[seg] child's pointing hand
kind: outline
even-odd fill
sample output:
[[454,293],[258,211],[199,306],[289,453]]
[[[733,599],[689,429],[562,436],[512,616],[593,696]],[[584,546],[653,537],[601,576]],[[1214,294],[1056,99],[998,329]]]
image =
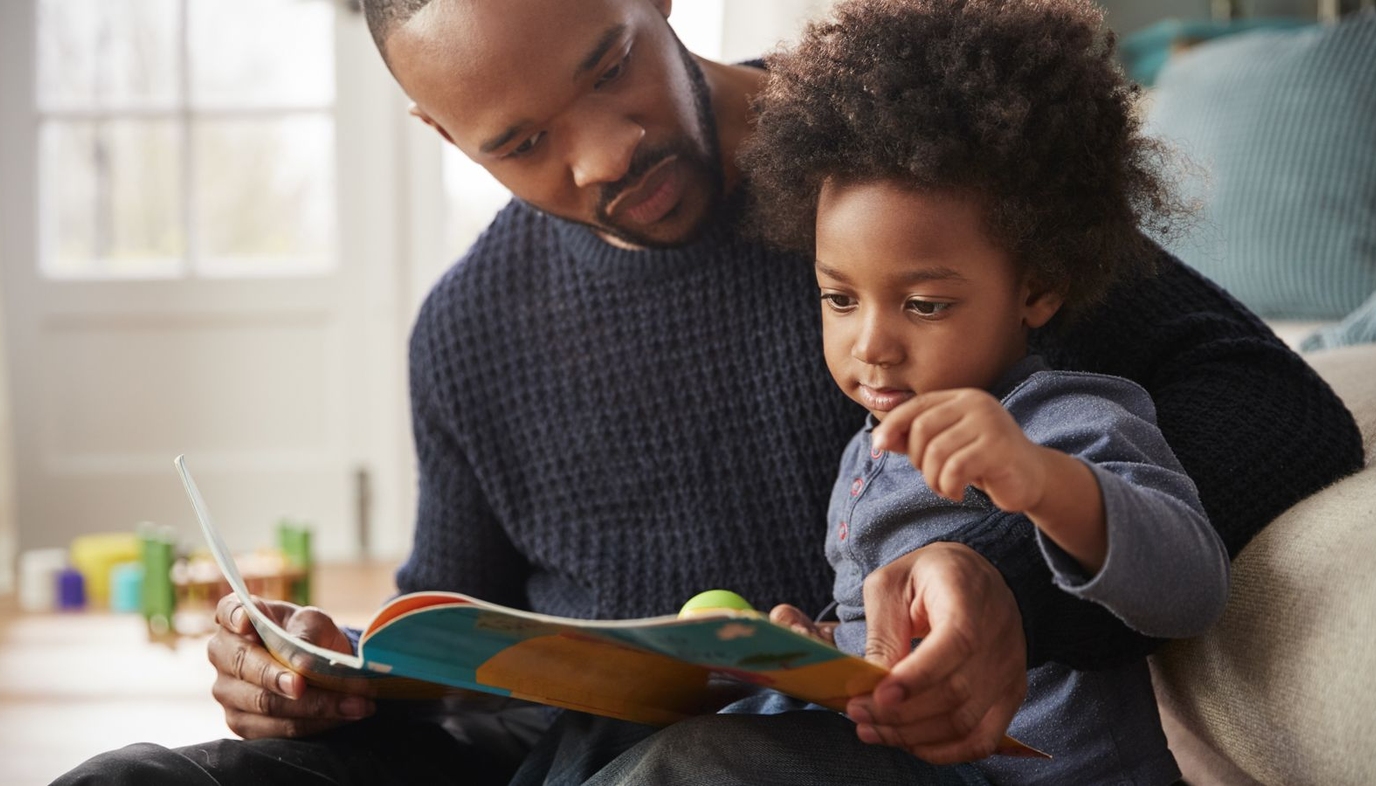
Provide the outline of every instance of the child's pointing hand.
[[1042,455],[1046,449],[1032,442],[998,400],[985,391],[967,388],[931,392],[914,397],[887,414],[872,435],[876,449],[905,453],[935,493],[950,500],[962,500],[967,486],[979,487],[1002,510],[1021,513],[1037,506],[1044,494],[1046,474]]

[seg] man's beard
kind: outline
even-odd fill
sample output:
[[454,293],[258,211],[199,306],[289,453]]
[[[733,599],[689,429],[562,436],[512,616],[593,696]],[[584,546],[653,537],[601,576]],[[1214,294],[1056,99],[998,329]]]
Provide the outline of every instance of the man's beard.
[[[675,35],[675,41],[689,80],[699,132],[706,150],[684,135],[654,150],[637,150],[626,174],[616,182],[602,187],[596,210],[596,223],[577,221],[598,232],[613,236],[631,245],[650,248],[669,248],[686,244],[701,235],[712,221],[723,198],[725,178],[710,91],[704,73]],[[678,238],[667,240],[651,238],[637,231],[618,226],[607,212],[609,205],[626,189],[636,186],[647,172],[670,156],[677,156],[679,161],[698,174],[707,187],[707,200],[700,218]]]

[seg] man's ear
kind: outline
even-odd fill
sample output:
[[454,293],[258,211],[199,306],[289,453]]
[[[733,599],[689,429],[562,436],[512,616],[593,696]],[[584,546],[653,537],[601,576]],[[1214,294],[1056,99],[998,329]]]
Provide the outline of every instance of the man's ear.
[[1058,288],[1051,288],[1034,281],[1023,285],[1023,324],[1030,329],[1040,328],[1052,319],[1064,302],[1064,293]]
[[437,123],[414,103],[409,106],[408,113],[417,118],[436,131],[448,142],[452,145],[454,143],[448,132]]

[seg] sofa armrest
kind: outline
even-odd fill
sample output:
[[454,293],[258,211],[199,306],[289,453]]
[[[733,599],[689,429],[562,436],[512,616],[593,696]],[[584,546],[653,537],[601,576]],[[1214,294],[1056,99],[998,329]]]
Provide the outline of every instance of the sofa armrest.
[[1368,460],[1367,468],[1298,503],[1262,531],[1234,561],[1229,605],[1217,626],[1202,637],[1168,644],[1150,660],[1167,736],[1191,785],[1265,783],[1376,783],[1376,642],[1376,465],[1376,344],[1318,352],[1307,358],[1346,402],[1362,429]]

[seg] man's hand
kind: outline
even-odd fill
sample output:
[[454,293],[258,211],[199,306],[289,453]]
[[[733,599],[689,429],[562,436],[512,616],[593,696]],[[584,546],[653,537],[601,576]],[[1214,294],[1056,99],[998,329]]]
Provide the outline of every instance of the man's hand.
[[[230,594],[220,600],[215,617],[218,627],[208,645],[208,658],[218,671],[212,694],[225,710],[226,723],[233,732],[247,739],[308,736],[372,714],[374,707],[369,699],[306,686],[304,679],[275,660],[261,642],[236,595]],[[255,600],[260,609],[289,632],[321,647],[351,653],[350,641],[325,613],[313,608],[303,608],[287,602]]]
[[[999,572],[978,553],[959,543],[934,543],[919,549],[872,573],[864,582],[867,635],[866,658],[892,670],[869,695],[853,698],[847,708],[862,741],[900,747],[934,765],[976,760],[994,754],[1026,693],[1026,643],[1016,601]],[[915,650],[910,645],[915,637],[923,640]]]

